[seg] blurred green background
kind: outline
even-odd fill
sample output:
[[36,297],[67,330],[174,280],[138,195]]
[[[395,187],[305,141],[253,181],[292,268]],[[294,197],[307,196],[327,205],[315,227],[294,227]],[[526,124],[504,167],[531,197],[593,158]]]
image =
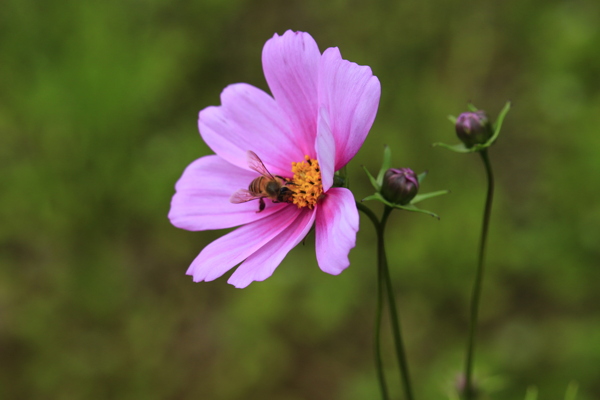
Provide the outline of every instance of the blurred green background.
[[[477,155],[460,155],[429,146],[435,141],[457,142],[447,114],[459,115],[469,100],[494,117],[507,99],[513,102],[500,139],[490,154],[499,181],[492,219],[475,374],[493,399],[522,399],[530,384],[539,388],[539,399],[562,399],[570,381],[579,384],[578,400],[600,399],[600,208],[597,197],[600,185],[600,2],[593,1],[520,0],[490,1],[374,1],[180,0],[63,1],[3,0],[0,22],[0,399],[378,399],[372,356],[375,280],[374,229],[363,216],[351,267],[337,278],[318,271],[312,238],[291,252],[271,278],[240,291],[226,284],[226,278],[196,285],[184,273],[197,252],[224,232],[187,232],[172,227],[166,217],[176,181],[190,161],[211,152],[197,134],[197,111],[219,103],[219,92],[229,83],[246,82],[267,90],[260,59],[263,44],[274,34],[290,29],[311,32],[322,50],[337,45],[346,59],[371,66],[383,85],[379,114],[365,145],[348,168],[357,200],[371,194],[361,163],[376,173],[384,144],[392,146],[394,166],[430,171],[422,191],[450,189],[453,193],[421,204],[441,215],[440,221],[421,214],[395,213],[388,230],[389,255],[417,398],[446,399],[463,364],[468,308],[484,194],[484,175]],[[386,324],[384,344],[390,384],[399,398],[399,383]]]

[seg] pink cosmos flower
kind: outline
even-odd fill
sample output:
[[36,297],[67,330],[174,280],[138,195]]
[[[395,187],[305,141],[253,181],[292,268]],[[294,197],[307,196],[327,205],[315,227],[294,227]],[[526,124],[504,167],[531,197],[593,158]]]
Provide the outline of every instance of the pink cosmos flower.
[[[177,227],[191,231],[240,227],[207,245],[192,263],[187,272],[196,282],[214,280],[241,263],[227,282],[239,288],[268,278],[290,250],[304,238],[314,224],[316,237],[316,256],[320,269],[331,274],[338,274],[349,265],[348,253],[355,245],[359,219],[354,197],[347,188],[333,187],[334,172],[346,165],[361,147],[376,116],[380,95],[380,83],[368,66],[361,66],[342,59],[338,48],[329,48],[321,54],[314,39],[308,33],[287,31],[283,36],[275,35],[264,46],[262,56],[264,73],[273,97],[254,86],[242,83],[230,85],[221,94],[222,105],[205,108],[199,115],[199,128],[202,138],[216,154],[203,157],[191,163],[177,183],[168,218]],[[287,191],[286,196],[273,196],[258,200],[256,179],[262,175],[253,154],[261,160],[271,180],[276,180]],[[258,211],[261,201],[265,204],[264,210]]]

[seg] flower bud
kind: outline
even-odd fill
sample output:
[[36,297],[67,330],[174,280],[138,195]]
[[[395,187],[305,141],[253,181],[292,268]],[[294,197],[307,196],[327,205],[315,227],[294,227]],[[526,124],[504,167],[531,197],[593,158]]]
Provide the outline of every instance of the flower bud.
[[406,205],[416,196],[419,188],[419,184],[416,173],[408,168],[402,168],[398,169],[390,168],[385,172],[381,191],[381,195],[388,201],[395,204]]
[[457,135],[467,148],[470,148],[477,144],[484,144],[492,137],[493,133],[491,125],[484,111],[480,110],[475,112],[467,112],[460,114],[456,121],[456,125],[455,126]]

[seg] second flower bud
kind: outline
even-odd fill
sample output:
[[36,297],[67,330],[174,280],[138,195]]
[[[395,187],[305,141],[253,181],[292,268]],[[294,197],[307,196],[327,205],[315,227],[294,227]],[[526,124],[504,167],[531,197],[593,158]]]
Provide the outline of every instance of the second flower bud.
[[478,144],[484,144],[492,137],[493,133],[491,125],[485,112],[481,110],[473,112],[467,112],[460,114],[456,121],[455,127],[457,135],[467,148],[470,148]]

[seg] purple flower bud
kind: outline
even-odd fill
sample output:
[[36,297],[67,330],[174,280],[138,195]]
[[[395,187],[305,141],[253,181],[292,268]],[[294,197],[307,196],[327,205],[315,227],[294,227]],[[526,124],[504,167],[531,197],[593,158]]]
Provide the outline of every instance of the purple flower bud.
[[470,148],[477,144],[484,144],[491,138],[493,134],[491,125],[484,111],[480,110],[475,112],[467,112],[460,114],[456,121],[456,125],[455,126],[457,135],[467,148]]
[[391,168],[385,172],[381,191],[381,195],[388,201],[395,204],[406,205],[416,196],[419,188],[419,184],[416,173],[408,168],[403,168],[397,169]]

